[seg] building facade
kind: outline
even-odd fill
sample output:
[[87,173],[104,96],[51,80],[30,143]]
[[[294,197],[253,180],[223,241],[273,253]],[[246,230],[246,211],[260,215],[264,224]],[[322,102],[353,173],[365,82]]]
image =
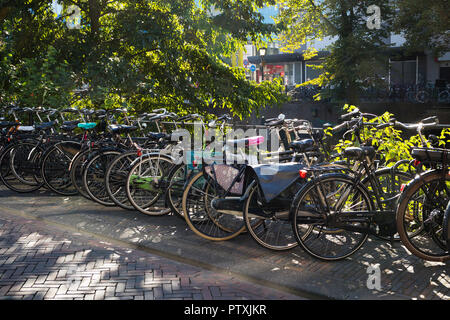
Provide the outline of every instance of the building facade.
[[[288,89],[319,76],[320,71],[308,66],[320,63],[318,59],[305,61],[303,54],[308,46],[313,47],[319,51],[319,57],[323,57],[330,53],[326,48],[334,42],[334,38],[326,38],[321,41],[310,43],[292,53],[282,53],[280,44],[276,42],[269,43],[264,57],[259,56],[259,49],[250,44],[246,46],[241,58],[242,64],[246,71],[248,78],[259,82],[276,78],[281,78]],[[401,35],[392,34],[386,41],[392,46],[390,57],[386,64],[386,69],[380,71],[385,74],[386,84],[389,89],[394,86],[407,87],[438,88],[438,90],[445,90],[446,85],[450,83],[450,51],[439,57],[435,56],[428,50],[407,55],[401,47],[405,42],[405,38]],[[278,14],[278,9],[275,5],[261,10],[266,23],[274,22],[273,17]]]

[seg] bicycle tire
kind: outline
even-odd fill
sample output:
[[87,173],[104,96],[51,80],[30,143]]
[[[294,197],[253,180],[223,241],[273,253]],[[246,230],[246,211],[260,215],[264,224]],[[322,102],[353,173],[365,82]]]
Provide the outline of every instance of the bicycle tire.
[[[207,179],[202,178],[204,173],[203,170],[192,177],[187,184],[183,194],[182,202],[183,214],[188,225],[193,232],[203,238],[212,241],[225,241],[235,238],[246,230],[245,224],[242,218],[240,219],[233,215],[217,213],[211,206],[211,202],[215,195],[209,196],[209,192],[217,194],[216,190]],[[192,203],[195,199],[199,199],[198,203]],[[194,208],[190,207],[194,204]]]
[[135,208],[130,202],[126,192],[126,181],[128,173],[131,169],[130,165],[137,157],[136,151],[132,151],[121,155],[115,158],[110,164],[107,169],[105,177],[105,182],[106,190],[111,200],[118,206],[124,209],[129,210],[135,210]]
[[[409,183],[404,190],[400,199],[396,216],[397,227],[402,243],[409,252],[422,259],[429,261],[443,262],[450,259],[449,252],[439,244],[437,237],[439,236],[439,226],[433,226],[429,227],[425,225],[428,218],[434,210],[442,210],[442,214],[444,214],[449,199],[450,174],[441,172],[436,170],[432,170],[422,174]],[[427,184],[438,183],[445,177],[445,185],[439,186],[433,192],[425,191]],[[418,234],[415,231],[411,232],[413,236],[408,236],[408,230],[416,230],[412,228],[423,228],[422,232]],[[434,194],[435,201],[429,198],[430,194]],[[411,209],[417,209],[421,212],[413,212],[411,215]],[[436,197],[436,190],[438,190],[440,196]],[[424,199],[424,203],[418,202]],[[427,245],[427,249],[422,247]],[[422,248],[419,248],[419,243]]]
[[83,170],[85,166],[85,163],[89,157],[89,155],[94,151],[87,149],[82,151],[81,151],[73,158],[69,168],[72,184],[76,189],[80,195],[89,200],[92,200],[87,192],[84,188],[83,179],[82,180],[83,174]]
[[[318,259],[325,261],[336,261],[345,259],[359,250],[366,241],[368,237],[367,233],[354,232],[327,226],[330,214],[322,211],[321,207],[323,204],[317,203],[318,195],[314,189],[320,187],[331,191],[325,198],[327,202],[326,205],[330,206],[329,199],[334,195],[339,196],[338,192],[340,188],[333,190],[338,183],[346,184],[351,187],[350,191],[355,190],[353,201],[365,202],[365,207],[358,206],[361,211],[373,211],[374,207],[368,192],[360,182],[355,182],[353,178],[349,176],[341,174],[323,174],[305,184],[295,196],[291,210],[291,220],[293,231],[297,241],[308,254]],[[370,227],[370,219],[362,222],[355,222],[357,226],[364,228]],[[350,240],[351,243],[348,249],[339,250],[337,244],[348,244]],[[328,251],[327,253],[319,252],[320,247],[324,248]],[[345,237],[345,241],[341,239]]]
[[174,215],[184,220],[185,220],[182,208],[182,198],[183,194],[186,184],[190,177],[191,173],[187,172],[188,170],[187,165],[183,164],[174,165],[167,176],[168,186],[165,196],[166,206],[168,206],[173,214]]
[[105,151],[100,151],[95,155],[90,158],[86,164],[83,170],[83,184],[84,188],[91,199],[96,202],[102,205],[110,207],[116,205],[110,198],[106,190],[105,179],[106,170],[109,164],[118,156],[123,152],[116,150],[107,150]]
[[[41,175],[47,188],[60,195],[69,196],[78,195],[78,190],[73,185],[70,175],[69,167],[74,157],[81,149],[81,143],[72,141],[64,141],[57,143],[51,147],[44,153],[41,166]],[[57,164],[58,175],[55,175],[55,164]],[[62,147],[62,145],[67,145],[67,147]]]
[[[134,164],[132,166],[127,176],[126,189],[128,199],[135,209],[144,214],[152,216],[160,216],[170,213],[170,208],[166,208],[164,194],[166,190],[165,180],[168,172],[173,165],[173,161],[171,158],[157,154],[152,155],[145,155]],[[146,167],[142,169],[145,165]]]
[[286,251],[294,248],[298,246],[298,243],[293,233],[292,226],[290,219],[289,208],[285,210],[280,209],[275,212],[265,213],[265,211],[271,211],[261,206],[263,202],[259,187],[256,183],[250,184],[246,192],[248,195],[243,207],[243,217],[245,224],[247,230],[253,239],[260,245],[265,248],[276,251]]
[[[44,182],[39,180],[35,173],[31,172],[32,176],[31,180],[24,180],[23,177],[19,177],[18,174],[19,169],[23,169],[25,171],[36,169],[39,162],[38,156],[43,151],[41,147],[38,147],[33,142],[22,142],[19,144],[12,144],[3,150],[0,156],[0,165],[8,164],[9,170],[0,169],[0,179],[5,186],[11,190],[20,193],[29,193],[38,190],[44,186]],[[22,163],[20,159],[16,162],[17,168],[13,168],[13,165],[11,155],[15,153],[14,149],[20,146],[23,147],[27,145],[30,149],[39,148],[38,152],[34,152],[34,158],[28,159]],[[29,152],[24,152],[21,157],[29,154]],[[8,177],[4,176],[5,174],[9,174]]]

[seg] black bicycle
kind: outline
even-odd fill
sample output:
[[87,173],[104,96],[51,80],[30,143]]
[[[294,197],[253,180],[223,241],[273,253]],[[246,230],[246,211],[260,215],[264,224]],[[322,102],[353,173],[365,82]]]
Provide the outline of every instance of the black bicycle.
[[[361,147],[348,147],[343,152],[344,157],[354,162],[353,170],[346,172],[330,172],[330,168],[325,168],[321,166],[306,167],[304,175],[310,180],[297,192],[291,207],[291,220],[293,232],[297,241],[307,253],[322,260],[331,261],[344,259],[359,250],[371,234],[383,240],[394,240],[397,232],[395,219],[396,207],[402,185],[413,179],[409,173],[390,168],[378,170],[376,162],[376,151],[373,146],[361,144]],[[343,127],[350,128],[344,135],[351,134],[359,138],[362,128],[369,125],[374,126],[379,124],[363,121],[366,115],[358,112],[355,118],[342,124],[335,129]]]

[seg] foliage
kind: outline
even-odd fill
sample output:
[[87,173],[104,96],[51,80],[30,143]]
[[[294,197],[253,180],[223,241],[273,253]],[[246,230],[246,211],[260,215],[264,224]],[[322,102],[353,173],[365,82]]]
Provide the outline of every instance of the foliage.
[[397,33],[402,33],[406,39],[405,47],[410,51],[420,51],[426,48],[431,49],[437,57],[450,49],[450,42],[449,23],[450,19],[448,6],[449,4],[447,0],[435,0],[426,2],[419,0],[397,0],[397,17],[394,25]]
[[[173,111],[206,113],[209,106],[224,108],[241,117],[247,116],[262,106],[276,104],[284,101],[283,88],[279,82],[257,84],[247,80],[241,69],[228,67],[222,60],[251,39],[256,42],[275,31],[275,27],[264,24],[257,8],[274,2],[274,0],[243,1],[225,0],[216,1],[202,0],[199,7],[194,0],[122,0],[57,0],[63,10],[55,14],[51,0],[3,0],[0,15],[1,31],[0,40],[2,57],[8,57],[8,66],[2,64],[2,88],[10,99],[16,98],[27,103],[55,105],[56,92],[61,92],[60,106],[65,106],[67,99],[62,92],[73,88],[88,87],[88,92],[79,104],[96,107],[124,105],[132,106],[132,110],[146,110],[163,107]],[[66,23],[72,13],[71,9],[74,4],[79,7],[81,16],[80,28],[68,28]],[[14,80],[8,73],[15,69],[18,79]],[[37,77],[41,74],[46,74],[39,82]],[[211,14],[213,8],[217,9],[217,14]],[[33,99],[25,95],[33,93]]]
[[21,105],[26,106],[57,108],[66,107],[70,104],[70,93],[74,88],[70,75],[69,68],[67,61],[57,62],[56,52],[53,47],[49,47],[46,55],[42,57],[26,58],[17,66],[16,79],[13,83],[16,91],[17,96],[15,100]]
[[[283,9],[276,20],[286,28],[278,38],[284,46],[284,51],[292,51],[299,48],[303,45],[308,45],[305,60],[316,59],[322,60],[323,73],[320,77],[301,85],[309,85],[313,84],[332,88],[331,92],[334,97],[352,104],[357,104],[361,93],[365,87],[386,88],[387,71],[386,67],[390,51],[386,41],[391,33],[403,34],[406,39],[405,47],[409,52],[416,51],[432,50],[437,57],[450,49],[450,34],[448,29],[449,13],[447,0],[440,0],[429,2],[418,0],[400,0],[396,1],[378,0],[278,0],[279,4]],[[318,58],[314,43],[326,38],[333,39],[334,43],[328,47],[330,54],[327,58]],[[367,9],[375,4],[380,10],[381,18],[380,28],[368,28],[367,20],[373,13]]]
[[440,136],[438,137],[439,141],[439,146],[443,148],[450,144],[450,128],[444,128],[441,132]]
[[[326,37],[336,40],[329,46],[330,55],[322,59],[324,71],[320,77],[307,85],[312,84],[327,85],[332,87],[337,98],[344,99],[350,103],[357,103],[359,94],[364,80],[372,82],[378,82],[385,70],[387,48],[385,40],[389,35],[393,9],[390,1],[386,0],[367,1],[353,0],[279,0],[279,5],[286,9],[281,11],[277,21],[285,26],[285,30],[278,39],[284,44],[285,50],[290,51],[302,47],[300,46],[308,43],[307,60],[314,58],[318,54],[313,45],[314,41],[322,40]],[[379,29],[368,29],[366,21],[368,16],[367,8],[372,5],[377,5],[383,14],[383,22]]]
[[[411,151],[413,147],[420,147],[422,144],[418,134],[411,136],[401,130],[391,126],[386,127],[382,129],[377,128],[376,125],[372,126],[366,125],[360,133],[360,137],[364,145],[372,145],[376,150],[380,158],[381,163],[388,167],[394,165],[397,161],[404,160],[412,160]],[[333,150],[336,154],[340,154],[346,147],[353,146],[359,146],[359,143],[354,133],[350,138],[346,135],[338,140]],[[369,118],[364,118],[364,122],[376,124],[389,123],[395,118],[393,114],[386,112],[380,116]],[[450,142],[450,129],[442,129],[441,135],[438,137],[441,148]],[[344,111],[349,113],[357,107],[351,105],[344,105]],[[328,138],[333,137],[331,127],[325,131]],[[427,141],[427,147],[432,146]]]

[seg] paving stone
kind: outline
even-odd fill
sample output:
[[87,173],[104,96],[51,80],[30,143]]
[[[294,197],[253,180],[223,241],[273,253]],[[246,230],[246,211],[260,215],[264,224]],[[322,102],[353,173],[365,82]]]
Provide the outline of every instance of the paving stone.
[[[0,299],[83,299],[88,300],[125,299],[166,300],[179,299],[235,300],[248,299],[300,299],[300,297],[242,280],[230,275],[208,271],[198,267],[188,265],[124,246],[114,245],[90,235],[75,233],[63,227],[48,224],[44,221],[13,215],[0,210],[0,236],[8,241],[0,241]],[[320,288],[331,293],[347,288],[347,292],[343,293],[349,296],[363,290],[368,276],[366,270],[369,264],[382,262],[381,270],[392,269],[393,274],[382,273],[383,290],[378,296],[386,295],[388,290],[396,294],[425,299],[445,299],[450,291],[449,285],[450,281],[445,265],[427,269],[421,260],[398,252],[399,248],[380,247],[380,242],[368,241],[363,249],[369,248],[374,250],[362,250],[346,261],[331,263],[324,263],[297,251],[293,253],[274,253],[268,252],[260,258],[251,247],[240,247],[237,242],[223,242],[223,249],[233,254],[236,248],[256,261],[276,278],[288,272],[295,272],[299,274],[299,279],[304,279],[305,288]],[[410,266],[414,266],[414,273],[394,269],[399,267],[403,270]],[[38,203],[40,198],[36,197],[29,203]],[[51,210],[59,210],[58,206],[53,206]],[[430,279],[433,284],[427,283],[426,279]],[[421,279],[413,280],[419,274]]]

